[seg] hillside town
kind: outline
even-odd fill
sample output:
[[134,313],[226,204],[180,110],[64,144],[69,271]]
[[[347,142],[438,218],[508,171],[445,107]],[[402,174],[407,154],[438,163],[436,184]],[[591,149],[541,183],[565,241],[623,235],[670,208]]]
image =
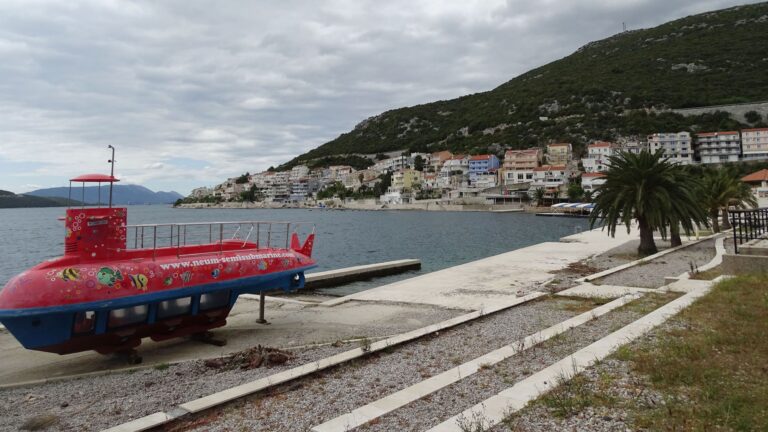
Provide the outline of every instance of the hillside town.
[[[194,189],[183,203],[259,202],[283,205],[317,205],[325,201],[375,200],[378,205],[400,205],[429,200],[438,200],[446,203],[477,204],[510,204],[534,201],[553,203],[566,200],[590,199],[602,182],[611,157],[621,152],[662,151],[669,160],[682,165],[700,164],[707,165],[739,162],[768,161],[768,128],[753,128],[736,131],[653,133],[644,140],[623,140],[619,142],[594,141],[586,146],[585,155],[576,155],[572,143],[553,143],[521,150],[505,150],[501,159],[495,154],[455,154],[447,150],[433,153],[400,153],[367,155],[372,165],[359,171],[347,165],[310,168],[306,165],[298,165],[286,171],[268,171],[231,178],[213,188],[205,187]],[[754,190],[759,197],[768,196],[768,190]]]

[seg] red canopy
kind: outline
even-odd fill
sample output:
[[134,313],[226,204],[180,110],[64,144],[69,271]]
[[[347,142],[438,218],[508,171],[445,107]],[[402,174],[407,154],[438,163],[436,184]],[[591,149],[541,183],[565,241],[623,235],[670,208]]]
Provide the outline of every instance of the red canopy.
[[118,179],[112,176],[104,174],[86,174],[70,179],[71,182],[106,182],[110,183],[119,181]]

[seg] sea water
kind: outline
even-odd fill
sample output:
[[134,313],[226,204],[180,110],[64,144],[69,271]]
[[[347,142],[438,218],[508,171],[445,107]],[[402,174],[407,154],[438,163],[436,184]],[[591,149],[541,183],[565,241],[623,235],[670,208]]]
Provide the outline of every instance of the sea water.
[[[318,261],[318,271],[415,257],[423,262],[421,270],[398,275],[375,279],[324,290],[328,293],[341,295],[371,288],[382,284],[464,263],[542,242],[555,241],[564,236],[588,229],[589,225],[585,219],[551,217],[539,217],[525,213],[462,212],[322,210],[318,209],[178,209],[167,206],[128,206],[128,224],[243,221],[260,220],[315,223],[317,231],[313,257]],[[64,223],[57,219],[64,214],[65,208],[27,208],[23,209],[0,209],[0,288],[12,277],[44,260],[63,255]]]

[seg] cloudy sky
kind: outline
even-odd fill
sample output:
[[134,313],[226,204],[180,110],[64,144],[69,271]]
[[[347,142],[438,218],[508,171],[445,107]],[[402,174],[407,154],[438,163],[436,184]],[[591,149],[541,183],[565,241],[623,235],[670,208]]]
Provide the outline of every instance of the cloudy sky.
[[0,189],[23,192],[42,187],[65,185],[68,177],[84,172],[107,172],[107,144],[118,147],[117,174],[125,181],[158,190],[176,190],[186,195],[192,187],[213,184],[246,171],[255,172],[280,163],[338,136],[365,118],[391,108],[449,98],[490,89],[527,70],[567,55],[587,42],[617,33],[624,21],[632,29],[654,26],[675,18],[744,3],[730,0],[531,0],[275,1],[120,1],[114,0],[68,1],[1,0],[0,5]]

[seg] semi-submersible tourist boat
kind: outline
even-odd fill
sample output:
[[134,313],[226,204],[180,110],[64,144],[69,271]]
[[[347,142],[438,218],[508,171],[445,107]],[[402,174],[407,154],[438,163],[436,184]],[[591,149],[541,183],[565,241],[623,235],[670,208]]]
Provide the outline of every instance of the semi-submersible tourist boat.
[[[112,207],[112,183],[119,181],[112,175],[91,174],[70,179],[70,191],[73,182],[94,183],[110,183],[109,206],[67,208],[65,220],[64,256],[43,262],[11,279],[0,292],[0,321],[25,348],[62,354],[91,350],[104,354],[113,353],[135,355],[134,349],[146,337],[159,341],[177,337],[209,335],[209,330],[223,325],[238,296],[245,293],[262,294],[261,310],[263,315],[263,292],[278,289],[289,291],[304,287],[304,271],[316,266],[311,256],[314,239],[314,225],[283,222],[250,222],[191,223],[127,226],[127,208]],[[300,244],[299,233],[307,234],[304,242]]]

